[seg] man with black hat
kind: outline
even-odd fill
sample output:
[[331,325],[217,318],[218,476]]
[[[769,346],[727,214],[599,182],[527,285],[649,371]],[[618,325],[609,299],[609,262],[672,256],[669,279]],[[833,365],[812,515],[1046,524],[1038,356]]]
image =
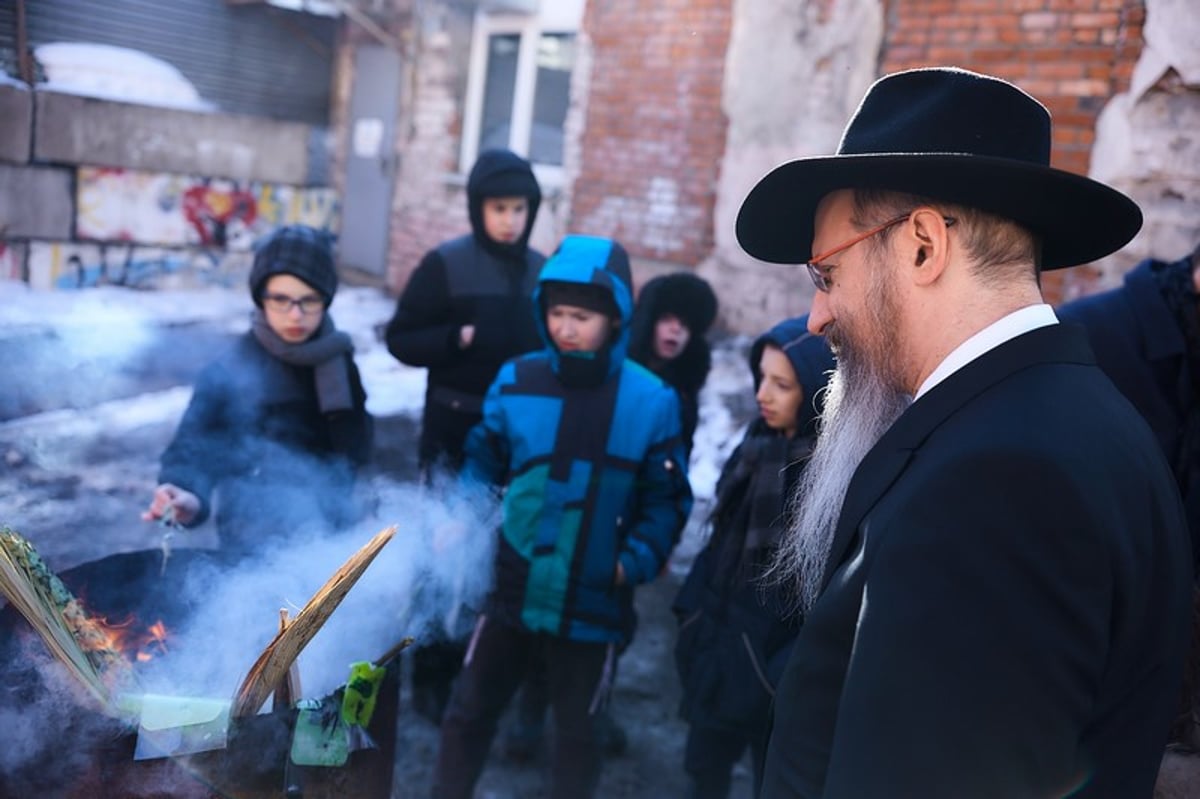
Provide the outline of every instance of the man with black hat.
[[1040,294],[1038,271],[1089,262],[1122,247],[1141,226],[1136,204],[1105,185],[1049,167],[1051,118],[1041,103],[1008,82],[962,70],[937,67],[887,75],[872,86],[848,126],[835,156],[794,160],[770,172],[746,198],[737,223],[738,240],[750,255],[777,263],[805,263],[817,289],[808,327],[828,338],[838,358],[819,439],[800,491],[795,522],[774,566],[774,576],[792,588],[804,623],[776,696],[763,797],[1150,797],[1178,694],[1188,635],[1192,561],[1183,511],[1167,465],[1147,426],[1097,367],[1083,330],[1060,324]]

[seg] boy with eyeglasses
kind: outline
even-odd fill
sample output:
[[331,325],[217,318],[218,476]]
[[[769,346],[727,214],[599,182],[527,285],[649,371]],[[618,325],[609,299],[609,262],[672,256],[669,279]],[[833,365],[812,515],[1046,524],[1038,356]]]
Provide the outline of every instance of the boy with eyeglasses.
[[173,439],[162,455],[157,488],[143,518],[194,527],[209,517],[213,495],[219,497],[216,522],[221,549],[232,556],[248,554],[294,533],[332,531],[353,522],[357,514],[352,492],[358,469],[370,461],[374,422],[365,407],[366,394],[356,365],[350,336],[336,329],[328,310],[338,286],[330,234],[304,225],[278,228],[257,250],[248,283],[255,306],[250,330],[200,373],[187,408]]

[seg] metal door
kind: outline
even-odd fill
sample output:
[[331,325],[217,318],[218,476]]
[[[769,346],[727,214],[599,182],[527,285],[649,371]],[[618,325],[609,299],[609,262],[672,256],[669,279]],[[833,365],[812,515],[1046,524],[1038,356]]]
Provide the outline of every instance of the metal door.
[[386,273],[390,212],[396,168],[395,125],[401,76],[400,55],[395,51],[384,46],[365,45],[356,48],[353,86],[350,104],[350,120],[345,187],[339,244],[340,259],[343,264],[382,276]]

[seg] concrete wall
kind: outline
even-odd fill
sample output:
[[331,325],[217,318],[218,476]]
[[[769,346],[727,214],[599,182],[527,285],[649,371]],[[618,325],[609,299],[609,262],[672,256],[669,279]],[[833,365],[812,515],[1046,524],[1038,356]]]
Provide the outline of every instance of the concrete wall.
[[1116,186],[1134,198],[1144,211],[1145,223],[1141,232],[1123,251],[1097,264],[1094,272],[1081,274],[1069,288],[1071,297],[1100,290],[1119,284],[1124,272],[1141,259],[1149,257],[1174,260],[1192,252],[1200,241],[1200,47],[1200,19],[1194,0],[1146,0],[1145,42],[1127,90],[1114,96],[1099,116],[1091,170],[1092,176]]
[[310,147],[312,132],[308,125],[241,116],[180,111],[31,90],[22,85],[0,84],[0,279],[19,279],[44,289],[79,288],[102,284],[138,286],[233,284],[245,278],[253,243],[278,225],[298,223],[337,230],[339,202],[334,189],[312,184],[315,168]]
[[37,161],[103,165],[136,169],[304,185],[310,183],[309,154],[310,126],[255,117],[182,111],[40,91],[36,93],[37,124],[33,158]]
[[721,299],[721,322],[736,332],[758,333],[780,319],[807,311],[814,289],[803,268],[763,264],[743,253],[734,234],[736,214],[751,187],[774,166],[797,157],[833,153],[845,123],[876,74],[876,58],[883,36],[883,10],[877,0],[849,0],[799,4],[786,0],[736,0],[730,45],[725,58],[722,105],[730,123],[716,190],[717,197],[713,222],[715,248],[698,273],[710,281]]
[[69,169],[36,166],[22,167],[14,165],[0,164],[0,228],[0,236],[7,238],[66,238],[70,236],[74,207],[72,193],[72,175]]
[[31,91],[22,84],[0,82],[0,161],[5,161],[24,164],[30,159],[32,143],[33,96]]

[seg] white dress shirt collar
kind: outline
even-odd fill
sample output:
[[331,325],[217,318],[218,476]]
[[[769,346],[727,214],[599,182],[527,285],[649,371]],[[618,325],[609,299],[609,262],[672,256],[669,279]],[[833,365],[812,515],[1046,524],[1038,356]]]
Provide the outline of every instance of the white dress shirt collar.
[[1038,328],[1059,323],[1051,305],[1041,303],[1022,308],[1005,316],[971,336],[952,351],[925,380],[917,391],[914,399],[919,398],[929,390],[955,372],[992,349],[1022,334]]

